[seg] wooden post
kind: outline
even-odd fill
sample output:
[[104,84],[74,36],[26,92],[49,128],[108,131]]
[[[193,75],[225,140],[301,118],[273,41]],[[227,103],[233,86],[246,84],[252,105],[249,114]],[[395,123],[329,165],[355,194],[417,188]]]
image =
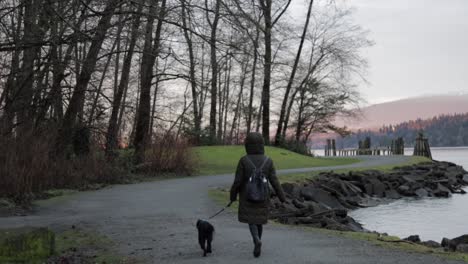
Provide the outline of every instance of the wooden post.
[[423,156],[432,159],[432,156],[429,144],[428,139],[424,137],[422,130],[421,132],[419,132],[415,142],[414,151],[413,155],[416,156]]
[[332,139],[331,143],[332,145],[333,156],[336,156],[337,155],[336,150],[336,143],[335,139]]
[[326,141],[325,156],[330,156],[331,152],[330,153],[331,147],[331,141],[332,140],[328,139]]

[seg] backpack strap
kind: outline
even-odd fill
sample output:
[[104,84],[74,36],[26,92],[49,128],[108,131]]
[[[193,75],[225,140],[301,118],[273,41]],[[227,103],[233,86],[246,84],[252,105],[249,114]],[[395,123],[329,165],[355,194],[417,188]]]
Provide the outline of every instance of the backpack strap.
[[249,162],[256,170],[259,169],[257,170],[262,170],[264,166],[269,159],[266,155],[264,159],[264,160],[260,167],[258,169],[252,161],[247,155],[246,158]]
[[245,158],[246,156],[246,158],[249,162],[255,169],[256,171],[257,169],[257,168],[250,158],[246,155]]
[[262,170],[264,166],[269,159],[266,155],[262,164],[259,169]]

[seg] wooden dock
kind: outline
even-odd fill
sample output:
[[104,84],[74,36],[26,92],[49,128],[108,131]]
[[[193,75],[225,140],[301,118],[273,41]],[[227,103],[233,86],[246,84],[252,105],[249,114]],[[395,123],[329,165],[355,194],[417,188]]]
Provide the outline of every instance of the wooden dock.
[[360,149],[359,148],[353,149],[342,149],[336,150],[337,154],[337,156],[345,157],[346,156],[354,156],[367,155],[382,156],[386,156],[395,155],[391,148],[392,147],[378,147],[380,148]]

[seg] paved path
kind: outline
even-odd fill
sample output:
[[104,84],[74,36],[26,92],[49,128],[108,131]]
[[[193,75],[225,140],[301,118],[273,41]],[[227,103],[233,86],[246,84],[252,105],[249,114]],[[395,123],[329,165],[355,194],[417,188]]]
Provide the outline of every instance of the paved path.
[[[269,224],[265,228],[263,242],[263,253],[261,259],[254,259],[252,255],[252,242],[246,225],[238,223],[236,214],[231,212],[223,213],[211,221],[215,226],[214,254],[204,259],[197,244],[197,235],[194,223],[199,218],[205,218],[219,209],[219,205],[215,204],[207,195],[207,189],[230,185],[233,179],[233,175],[217,175],[175,179],[128,185],[119,185],[97,191],[83,192],[68,196],[55,198],[42,203],[36,214],[25,217],[0,218],[0,228],[27,226],[48,226],[56,229],[73,225],[93,229],[113,239],[122,254],[135,256],[142,259],[146,263],[328,263],[332,264],[343,263],[369,264],[384,263],[394,264],[399,263],[425,264],[430,263],[454,263],[433,256],[409,253],[382,248],[360,241],[303,230],[299,227],[276,225]],[[363,161],[357,164],[325,168],[336,170],[344,168],[362,167],[400,163],[408,158],[396,157],[362,157]],[[324,170],[324,168],[311,168],[279,171],[279,174]]]

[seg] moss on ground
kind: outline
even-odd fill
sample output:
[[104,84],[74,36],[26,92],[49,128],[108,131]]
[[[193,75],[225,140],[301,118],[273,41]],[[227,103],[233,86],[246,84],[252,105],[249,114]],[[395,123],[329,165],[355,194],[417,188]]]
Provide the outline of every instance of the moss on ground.
[[54,254],[55,242],[55,236],[53,232],[45,228],[32,228],[27,227],[23,228],[20,228],[4,230],[0,230],[0,263],[38,263]]
[[0,230],[0,263],[21,263],[34,264],[45,263],[49,260],[53,263],[81,263],[85,264],[90,263],[137,263],[137,260],[121,256],[114,251],[114,243],[106,237],[93,232],[85,231],[75,228],[55,233],[45,228],[21,228],[15,229]]
[[[199,164],[197,174],[204,175],[211,175],[225,173],[234,173],[238,162],[241,157],[245,155],[245,150],[244,146],[205,146],[203,147],[197,147],[193,148],[193,153]],[[303,168],[329,166],[333,166],[346,165],[358,162],[360,160],[353,158],[320,158],[301,155],[281,148],[271,147],[265,147],[265,154],[271,158],[274,162],[277,170],[297,168]]]
[[93,231],[84,230],[76,228],[72,228],[67,230],[57,233],[56,238],[56,258],[75,260],[71,263],[114,263],[119,264],[134,263],[138,263],[138,260],[134,258],[125,257],[119,254],[115,250],[115,243],[110,239]]

